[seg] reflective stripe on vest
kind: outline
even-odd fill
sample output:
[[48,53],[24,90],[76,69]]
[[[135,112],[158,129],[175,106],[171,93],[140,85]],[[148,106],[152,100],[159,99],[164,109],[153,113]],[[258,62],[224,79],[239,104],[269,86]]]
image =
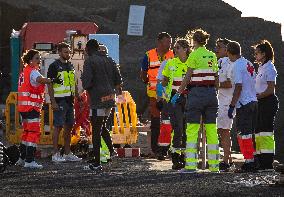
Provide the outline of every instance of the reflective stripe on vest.
[[37,99],[41,99],[43,97],[40,95],[36,94],[32,94],[28,92],[20,92],[19,91],[18,96],[26,96]]
[[64,71],[58,72],[58,76],[60,77],[63,82],[63,84],[59,84],[55,83],[53,84],[54,94],[55,97],[64,97],[74,95],[75,91],[75,71],[73,70],[69,71]]
[[24,106],[28,106],[40,108],[42,107],[42,103],[38,103],[29,101],[18,101],[18,105]]
[[211,69],[195,69],[197,70],[193,70],[193,72],[190,84],[193,85],[215,85],[215,76],[216,72]]
[[172,89],[174,90],[178,90],[183,80],[183,77],[174,77],[172,85]]

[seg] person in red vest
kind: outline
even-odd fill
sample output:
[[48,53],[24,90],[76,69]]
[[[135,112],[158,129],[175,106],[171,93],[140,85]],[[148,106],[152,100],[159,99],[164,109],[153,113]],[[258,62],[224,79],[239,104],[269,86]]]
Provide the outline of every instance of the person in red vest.
[[149,107],[150,107],[151,123],[151,148],[153,152],[159,160],[163,160],[165,157],[166,151],[162,150],[158,145],[158,140],[160,132],[160,111],[156,108],[157,100],[156,91],[157,79],[158,71],[161,64],[164,60],[170,59],[174,57],[174,53],[170,49],[172,42],[171,35],[165,32],[160,32],[157,37],[157,48],[154,48],[146,52],[141,65],[141,71],[140,75],[142,80],[147,86],[147,94],[150,100]]
[[21,139],[20,150],[20,157],[17,163],[19,166],[23,166],[26,168],[42,168],[43,166],[35,162],[35,155],[37,143],[39,142],[40,136],[40,115],[42,107],[44,100],[44,96],[45,84],[48,84],[48,88],[50,88],[52,83],[51,79],[43,77],[39,72],[39,68],[41,61],[39,51],[31,49],[22,56],[22,60],[24,64],[23,72],[20,74],[18,84],[18,110],[20,113],[22,119],[23,131]]

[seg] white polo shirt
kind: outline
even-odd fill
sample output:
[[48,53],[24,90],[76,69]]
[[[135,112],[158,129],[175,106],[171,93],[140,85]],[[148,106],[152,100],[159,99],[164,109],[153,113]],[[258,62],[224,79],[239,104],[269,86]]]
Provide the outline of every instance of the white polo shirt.
[[258,73],[256,77],[256,91],[257,93],[261,93],[265,91],[266,90],[268,85],[267,82],[271,81],[276,82],[277,73],[276,69],[274,65],[271,61],[269,61],[263,65],[259,66],[258,71]]
[[233,71],[234,84],[242,84],[242,89],[241,94],[238,101],[236,105],[236,109],[241,107],[241,105],[245,105],[253,101],[257,101],[256,94],[255,84],[256,82],[256,75],[254,67],[252,63],[243,57],[240,57],[239,59],[234,62]]
[[[228,57],[223,57],[225,58],[221,58],[218,60],[219,72],[219,82],[223,82],[228,80],[232,81],[231,82],[233,86],[233,66],[234,64],[230,61]],[[220,105],[229,105],[231,101],[234,89],[234,87],[230,88],[219,88],[218,96],[219,104]]]

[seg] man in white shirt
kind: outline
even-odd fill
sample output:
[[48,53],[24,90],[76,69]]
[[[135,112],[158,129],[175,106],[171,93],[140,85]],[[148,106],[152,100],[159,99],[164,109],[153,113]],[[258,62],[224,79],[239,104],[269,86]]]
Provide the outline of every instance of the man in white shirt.
[[228,118],[228,113],[229,105],[231,101],[233,93],[232,76],[233,64],[227,56],[226,46],[230,42],[227,38],[223,39],[219,38],[216,42],[216,55],[218,59],[219,73],[219,87],[218,98],[219,104],[217,122],[218,133],[220,137],[221,144],[223,148],[224,152],[224,156],[223,160],[219,165],[220,170],[224,171],[229,169],[232,163],[231,152],[231,140],[230,131],[232,127],[233,119]]
[[248,172],[255,171],[254,158],[254,154],[255,150],[254,148],[252,134],[254,133],[256,120],[257,110],[257,100],[256,95],[255,84],[256,74],[252,63],[241,56],[241,48],[238,42],[232,41],[227,46],[227,54],[231,62],[234,62],[233,75],[235,88],[234,89],[233,96],[229,107],[228,114],[229,118],[233,118],[233,111],[236,106],[236,127],[238,134],[238,141],[241,152],[243,154],[245,161],[241,168],[241,171]]

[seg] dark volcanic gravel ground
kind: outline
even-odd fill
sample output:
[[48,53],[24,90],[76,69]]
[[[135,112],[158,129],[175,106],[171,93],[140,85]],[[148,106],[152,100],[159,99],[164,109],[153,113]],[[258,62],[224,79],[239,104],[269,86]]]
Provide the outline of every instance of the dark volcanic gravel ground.
[[[284,196],[284,186],[271,186],[263,180],[269,181],[277,173],[272,172],[243,174],[229,173],[211,174],[207,173],[187,174],[183,174],[170,170],[170,161],[165,161],[161,162],[153,159],[120,159],[112,164],[106,164],[104,167],[104,172],[97,174],[91,171],[87,171],[83,170],[83,166],[87,164],[86,162],[75,163],[53,164],[50,160],[44,159],[39,160],[44,165],[44,169],[40,170],[29,170],[17,167],[10,167],[2,174],[0,174],[0,197],[13,196]],[[257,183],[262,180],[263,184],[250,187],[249,184]],[[160,170],[157,170],[157,166],[161,166]],[[153,166],[156,166],[154,171]]]

